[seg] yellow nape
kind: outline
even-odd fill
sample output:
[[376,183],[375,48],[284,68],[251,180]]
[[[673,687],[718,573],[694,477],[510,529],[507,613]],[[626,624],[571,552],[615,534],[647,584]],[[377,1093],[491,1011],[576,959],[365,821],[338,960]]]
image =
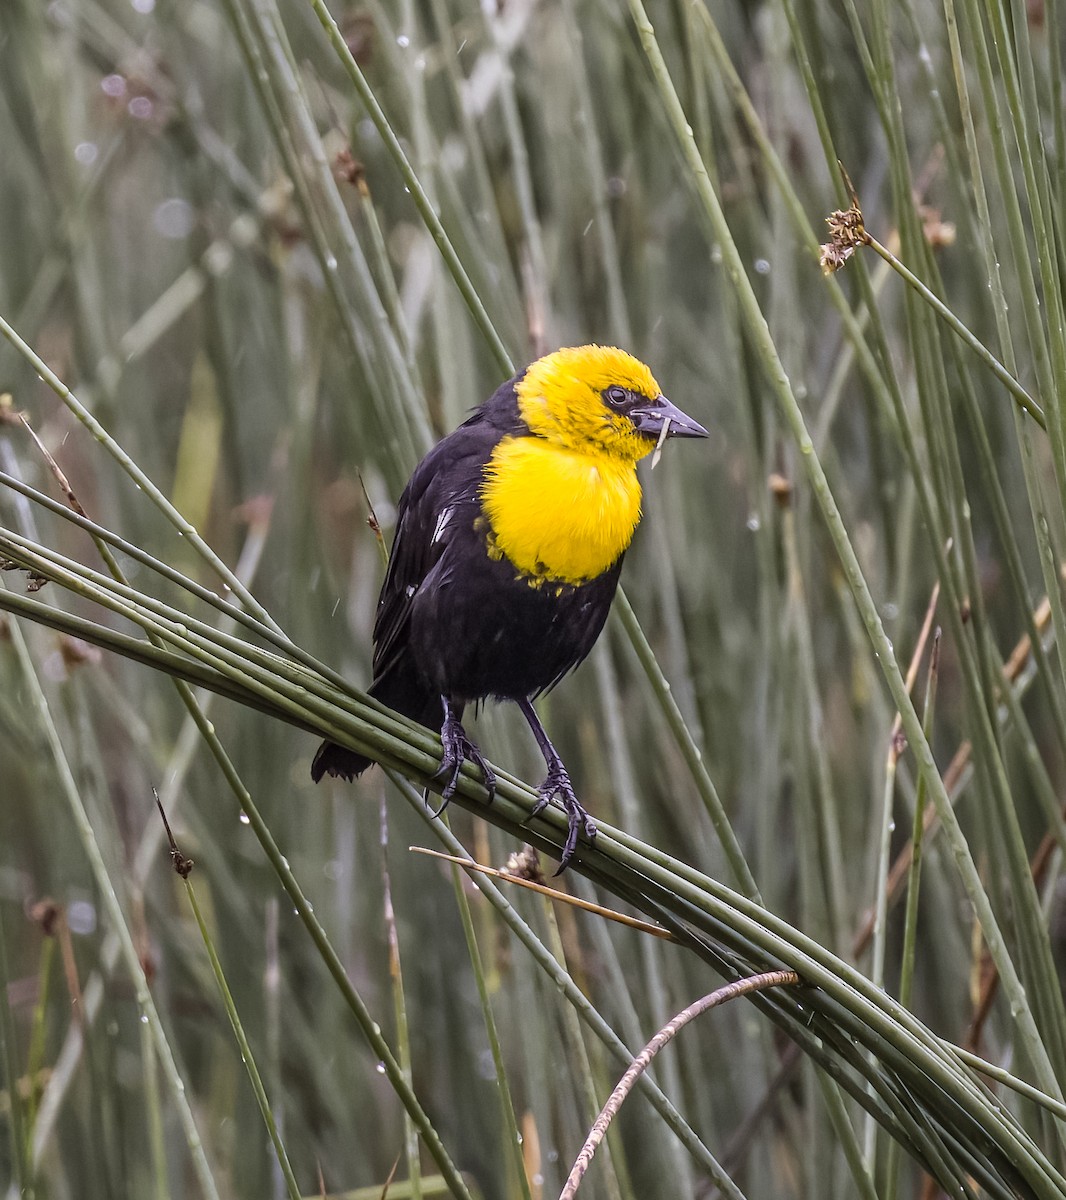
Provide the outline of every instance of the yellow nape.
[[520,414],[533,433],[553,443],[582,452],[594,451],[619,457],[631,463],[651,452],[654,442],[638,434],[629,419],[608,409],[603,400],[604,391],[615,384],[654,401],[662,392],[647,365],[623,350],[595,345],[558,349],[531,364],[515,387]]
[[486,468],[481,500],[492,530],[490,548],[502,553],[532,585],[543,581],[577,585],[595,579],[606,571],[628,547],[640,518],[641,490],[635,468],[635,459],[593,447],[578,451],[539,437],[506,438],[499,443]]

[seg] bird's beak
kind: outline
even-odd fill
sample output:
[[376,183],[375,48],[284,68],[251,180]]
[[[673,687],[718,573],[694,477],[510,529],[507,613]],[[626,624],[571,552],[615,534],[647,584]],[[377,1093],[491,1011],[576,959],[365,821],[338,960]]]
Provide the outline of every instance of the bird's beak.
[[650,438],[657,439],[662,435],[664,423],[669,422],[665,437],[683,437],[700,438],[710,436],[707,430],[661,395],[656,400],[630,410],[628,415],[638,432]]

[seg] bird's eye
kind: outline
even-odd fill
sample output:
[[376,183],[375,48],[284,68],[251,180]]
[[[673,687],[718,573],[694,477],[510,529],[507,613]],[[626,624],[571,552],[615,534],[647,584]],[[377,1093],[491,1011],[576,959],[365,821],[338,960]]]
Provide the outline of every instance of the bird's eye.
[[616,408],[621,408],[626,402],[628,398],[628,394],[625,389],[619,386],[612,386],[605,391],[604,396],[609,405]]

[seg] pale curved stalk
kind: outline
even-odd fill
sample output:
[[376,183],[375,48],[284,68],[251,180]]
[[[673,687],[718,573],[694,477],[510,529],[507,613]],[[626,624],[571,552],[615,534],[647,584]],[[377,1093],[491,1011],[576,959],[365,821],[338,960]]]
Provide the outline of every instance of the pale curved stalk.
[[578,1187],[611,1123],[635,1085],[661,1050],[688,1024],[698,1016],[731,1000],[761,989],[800,983],[799,977],[791,971],[775,971],[726,985],[690,1005],[658,1031],[631,1063],[599,1113],[567,1179],[559,1200],[574,1200]]

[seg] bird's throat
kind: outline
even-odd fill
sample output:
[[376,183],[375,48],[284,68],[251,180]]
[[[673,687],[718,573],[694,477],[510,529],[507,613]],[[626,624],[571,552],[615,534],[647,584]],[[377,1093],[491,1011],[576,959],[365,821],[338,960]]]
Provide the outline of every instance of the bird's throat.
[[629,545],[640,518],[641,490],[633,461],[601,453],[589,454],[562,448],[540,437],[503,438],[486,466],[481,494],[482,504],[491,532],[489,550],[507,558],[532,584],[542,581],[576,585],[592,581],[610,568]]

